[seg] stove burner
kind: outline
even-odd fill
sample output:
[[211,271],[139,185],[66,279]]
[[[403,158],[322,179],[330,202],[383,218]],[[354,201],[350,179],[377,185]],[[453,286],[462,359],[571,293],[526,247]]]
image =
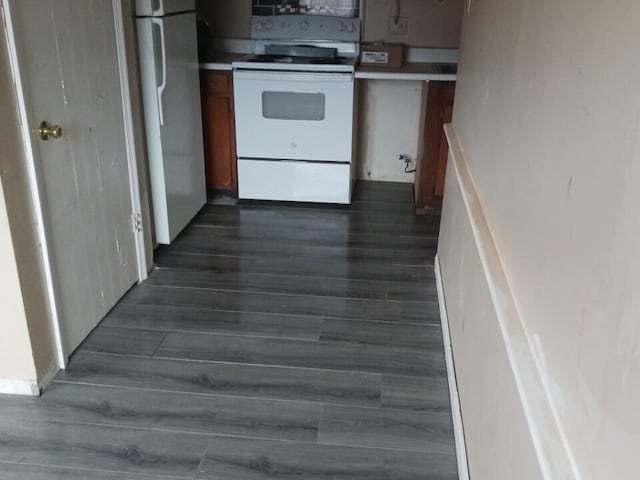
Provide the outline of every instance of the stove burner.
[[287,56],[281,56],[265,54],[266,55],[259,55],[252,57],[249,61],[253,63],[293,63],[293,57]]
[[283,56],[267,54],[262,55],[258,55],[247,60],[252,63],[277,63],[300,64],[327,65],[347,65],[347,59],[343,57],[328,58],[326,57],[313,57],[291,56]]
[[323,64],[327,65],[338,64],[343,64],[345,63],[343,58],[337,57],[335,58],[314,58],[309,61],[310,64],[318,64],[322,65]]

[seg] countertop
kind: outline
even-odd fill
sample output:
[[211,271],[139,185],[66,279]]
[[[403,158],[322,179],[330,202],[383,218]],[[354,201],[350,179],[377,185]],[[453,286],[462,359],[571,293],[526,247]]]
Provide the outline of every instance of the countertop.
[[232,63],[246,60],[250,58],[255,55],[250,54],[228,53],[224,53],[217,55],[217,56],[214,62],[200,63],[200,68],[204,70],[224,70],[228,71],[232,70]]
[[[396,80],[419,81],[455,81],[458,76],[454,73],[444,73],[441,69],[442,63],[428,63],[410,62],[405,64],[400,68],[386,68],[357,65],[356,67],[355,78],[360,79]],[[233,62],[245,60],[253,56],[248,54],[225,53],[218,55],[214,62],[201,63],[200,68],[206,70],[214,70],[231,71]]]
[[401,68],[386,68],[358,65],[356,68],[355,78],[360,79],[398,80],[423,81],[455,81],[457,76],[453,71],[445,73],[440,68],[444,65],[440,63],[412,63],[405,63]]

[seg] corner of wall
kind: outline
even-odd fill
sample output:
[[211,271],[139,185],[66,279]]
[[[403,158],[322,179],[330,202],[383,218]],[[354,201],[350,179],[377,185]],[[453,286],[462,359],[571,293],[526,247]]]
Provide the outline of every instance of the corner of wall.
[[26,318],[13,243],[9,226],[9,221],[5,203],[5,197],[2,178],[0,179],[0,315],[2,319],[2,331],[0,337],[0,379],[0,392],[25,394],[31,388],[26,386],[37,384],[37,373]]
[[53,381],[56,375],[60,372],[60,368],[58,363],[57,358],[52,358],[49,363],[48,367],[38,372],[37,387],[38,395],[42,393]]

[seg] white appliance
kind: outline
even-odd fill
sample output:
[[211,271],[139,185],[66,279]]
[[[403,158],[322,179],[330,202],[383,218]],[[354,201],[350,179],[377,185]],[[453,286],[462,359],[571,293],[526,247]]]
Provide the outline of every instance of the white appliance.
[[236,127],[238,157],[243,158],[263,158],[350,163],[352,154],[354,82],[353,75],[346,73],[321,73],[258,71],[238,70],[234,74],[235,104],[238,119]]
[[204,163],[196,25],[195,0],[136,0],[138,40],[151,186],[156,236],[156,242],[169,245],[206,203],[206,191]]
[[360,28],[360,20],[315,16],[253,17],[252,26],[256,58],[234,63],[234,88],[238,161],[239,199],[293,201],[350,204],[353,184],[355,89],[354,75]]

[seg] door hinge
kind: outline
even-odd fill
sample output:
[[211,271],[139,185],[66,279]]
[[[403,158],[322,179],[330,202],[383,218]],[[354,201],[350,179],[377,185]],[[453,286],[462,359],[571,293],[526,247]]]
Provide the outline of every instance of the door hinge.
[[132,216],[132,223],[133,231],[136,232],[143,232],[142,217],[140,213],[133,213]]

